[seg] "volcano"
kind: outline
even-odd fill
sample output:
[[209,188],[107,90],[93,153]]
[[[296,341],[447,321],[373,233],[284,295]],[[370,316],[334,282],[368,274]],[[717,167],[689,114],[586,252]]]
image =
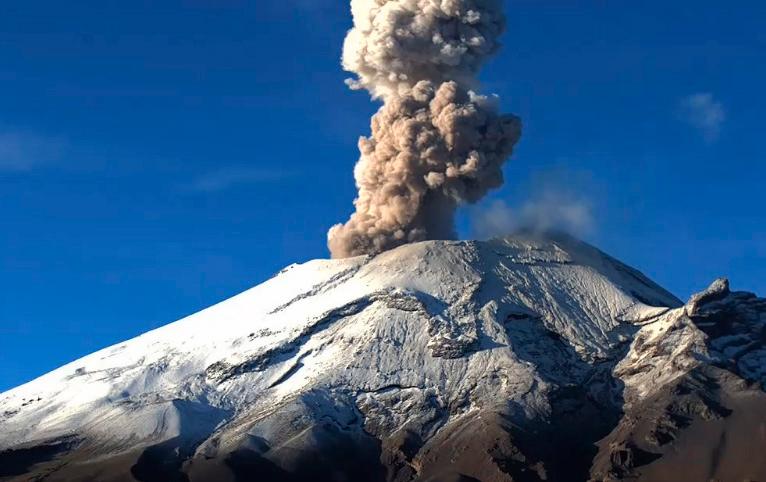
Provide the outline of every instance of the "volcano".
[[85,357],[0,395],[0,480],[87,481],[571,481],[634,480],[651,481],[766,480],[766,302],[754,294],[731,291],[727,280],[719,279],[685,304],[642,274],[585,243],[564,235],[521,234],[491,241],[429,241],[405,245],[379,255],[316,261],[287,267],[265,283],[197,314]]

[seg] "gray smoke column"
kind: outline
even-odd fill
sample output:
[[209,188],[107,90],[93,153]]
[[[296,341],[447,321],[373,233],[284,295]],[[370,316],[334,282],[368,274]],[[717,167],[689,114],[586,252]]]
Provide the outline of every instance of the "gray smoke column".
[[343,67],[358,77],[347,82],[353,89],[367,89],[375,99],[382,99],[383,105],[372,120],[372,136],[359,139],[361,155],[354,172],[359,194],[354,203],[356,210],[347,223],[334,226],[328,233],[328,246],[334,258],[377,253],[407,243],[431,239],[455,238],[454,215],[458,204],[476,202],[490,190],[503,185],[502,166],[520,137],[521,125],[517,116],[498,114],[496,98],[481,96],[474,92],[477,74],[482,62],[499,48],[498,38],[505,28],[501,2],[493,0],[351,0],[354,25],[344,42]]

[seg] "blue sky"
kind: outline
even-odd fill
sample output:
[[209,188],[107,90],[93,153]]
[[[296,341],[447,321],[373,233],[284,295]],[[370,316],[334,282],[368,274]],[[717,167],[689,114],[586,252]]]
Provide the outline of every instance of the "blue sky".
[[[332,0],[291,0],[151,2],[139,1],[26,2],[10,0],[0,8],[0,392],[83,355],[187,315],[263,281],[287,264],[326,256],[325,230],[350,215],[355,192],[352,176],[357,137],[369,132],[369,116],[378,108],[364,93],[348,91],[339,63],[342,40],[351,23],[347,2]],[[507,3],[509,26],[502,51],[481,73],[485,91],[500,94],[504,110],[519,114],[525,122],[524,137],[506,170],[507,184],[479,206],[460,211],[460,234],[469,238],[490,210],[518,213],[541,197],[582,206],[582,237],[638,268],[684,299],[722,274],[731,277],[734,288],[766,293],[766,220],[764,196],[763,113],[766,109],[766,8],[762,2],[676,1],[613,2],[520,0]]]

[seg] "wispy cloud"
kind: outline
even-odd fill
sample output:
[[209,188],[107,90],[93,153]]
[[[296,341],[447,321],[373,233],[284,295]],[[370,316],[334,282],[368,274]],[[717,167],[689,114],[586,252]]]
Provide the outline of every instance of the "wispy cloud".
[[210,193],[222,191],[242,185],[278,182],[287,178],[292,177],[293,173],[276,170],[239,167],[240,168],[228,168],[206,173],[184,186],[189,191],[204,193]]
[[504,236],[523,230],[531,230],[537,232],[554,231],[562,231],[581,236],[590,233],[595,225],[592,205],[583,197],[578,197],[571,193],[551,188],[542,192],[515,208],[502,201],[495,201],[487,207],[478,209],[472,220],[474,235],[481,239]]
[[699,131],[707,142],[714,142],[719,138],[722,127],[726,119],[726,112],[722,103],[716,100],[712,93],[707,92],[703,93],[696,93],[688,96],[681,100],[679,107],[680,118]]
[[61,159],[65,146],[63,139],[42,136],[28,132],[18,131],[6,131],[0,130],[0,171],[27,171],[54,163]]

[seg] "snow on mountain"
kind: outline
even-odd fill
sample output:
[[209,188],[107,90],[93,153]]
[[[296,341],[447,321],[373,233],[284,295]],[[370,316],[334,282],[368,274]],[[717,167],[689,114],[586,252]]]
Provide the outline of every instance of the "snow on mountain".
[[[54,479],[145,480],[173,480],[181,474],[194,480],[223,480],[255,470],[267,479],[299,480],[308,465],[327,473],[374,480],[445,480],[449,474],[469,474],[480,480],[507,480],[517,468],[542,480],[564,473],[564,461],[583,479],[589,470],[593,444],[616,426],[625,402],[637,403],[662,384],[682,377],[710,356],[708,335],[696,327],[688,312],[696,310],[694,301],[686,305],[639,273],[590,246],[565,236],[519,236],[486,242],[426,242],[403,246],[375,257],[314,261],[286,268],[269,281],[202,312],[71,363],[0,396],[0,459],[13,462],[1,477],[44,472]],[[764,360],[751,353],[738,361],[742,373],[762,373]],[[532,435],[571,434],[548,447]],[[718,351],[728,354],[739,341],[718,337]],[[765,323],[757,305],[752,323]],[[328,446],[334,455],[315,456]],[[742,328],[735,337],[755,331]]]
[[592,480],[752,480],[762,480],[766,474],[766,395],[762,389],[766,384],[766,301],[750,293],[730,291],[728,279],[718,279],[706,290],[693,296],[685,306],[662,312],[642,321],[643,327],[635,334],[629,352],[616,366],[613,373],[624,382],[624,415],[612,432],[599,443],[600,449],[591,469]]
[[628,354],[616,365],[615,374],[625,382],[627,400],[645,398],[677,378],[706,363],[727,366],[744,378],[766,385],[766,348],[762,345],[766,334],[766,301],[748,293],[731,293],[728,280],[719,278],[706,290],[694,296],[685,306],[656,313],[651,319],[641,321],[645,323],[635,336]]

